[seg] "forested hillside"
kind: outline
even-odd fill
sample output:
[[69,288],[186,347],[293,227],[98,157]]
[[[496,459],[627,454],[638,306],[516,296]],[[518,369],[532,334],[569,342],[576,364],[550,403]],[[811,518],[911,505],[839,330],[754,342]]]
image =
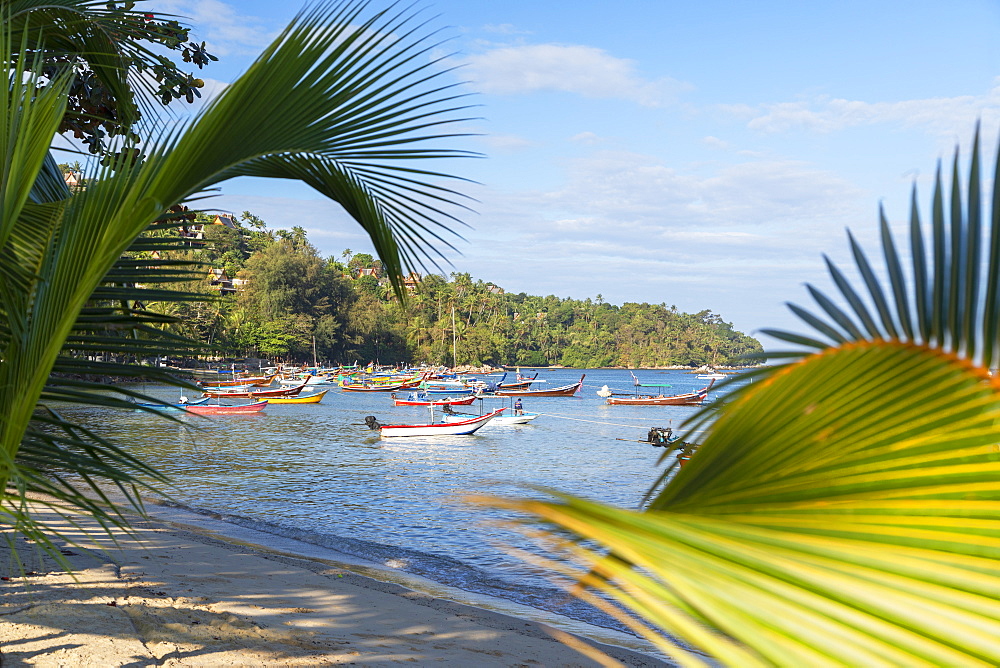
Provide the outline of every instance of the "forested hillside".
[[312,361],[314,347],[321,363],[364,361],[447,364],[469,364],[594,367],[608,366],[649,367],[674,365],[724,365],[738,363],[739,356],[762,349],[757,340],[735,330],[718,315],[706,310],[691,315],[665,304],[627,303],[618,307],[597,298],[578,299],[506,293],[502,287],[462,274],[421,276],[409,281],[407,305],[401,306],[381,272],[380,263],[369,255],[345,252],[339,257],[322,258],[302,229],[272,230],[248,211],[224,225],[211,223],[214,218],[201,215],[190,227],[199,230],[178,255],[206,262],[205,279],[186,288],[205,294],[205,301],[177,304],[154,304],[149,307],[183,316],[185,332],[206,343],[219,355],[257,356],[288,361]]

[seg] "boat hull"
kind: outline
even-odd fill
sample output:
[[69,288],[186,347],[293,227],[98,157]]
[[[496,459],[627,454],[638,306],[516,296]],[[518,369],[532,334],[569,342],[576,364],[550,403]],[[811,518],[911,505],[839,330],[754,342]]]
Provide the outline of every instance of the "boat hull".
[[509,390],[499,389],[495,392],[496,396],[529,397],[550,397],[573,396],[581,389],[585,375],[584,373],[578,383],[557,388],[541,390]]
[[227,415],[256,413],[262,411],[269,402],[266,400],[249,404],[232,406],[216,405],[189,405],[186,412],[202,415]]
[[470,396],[452,399],[444,398],[432,400],[423,400],[401,399],[393,396],[394,405],[399,406],[453,406],[470,405],[478,398],[475,396]]
[[270,384],[275,376],[274,374],[263,377],[243,378],[227,381],[201,381],[199,384],[206,388],[229,387],[254,386],[265,386]]
[[266,398],[286,396],[297,396],[306,385],[304,381],[303,383],[295,387],[256,391],[252,390],[235,392],[231,392],[210,390],[206,390],[203,395],[214,398]]
[[609,405],[633,405],[668,406],[701,405],[706,399],[716,380],[712,379],[708,386],[695,392],[666,396],[639,395],[628,397],[610,397],[605,401]]
[[639,405],[662,406],[695,405],[700,405],[707,397],[707,393],[692,393],[680,395],[666,396],[614,397],[607,398],[607,404],[612,405]]
[[380,430],[381,437],[437,436],[446,435],[471,435],[477,431],[507,409],[505,407],[491,413],[477,417],[460,421],[418,425],[383,425]]
[[519,415],[501,415],[494,418],[488,423],[488,429],[498,426],[508,426],[526,424],[539,417],[539,413],[526,413]]
[[157,410],[186,410],[187,407],[194,405],[206,404],[210,399],[208,396],[207,397],[193,401],[184,403],[175,402],[167,405],[150,403],[137,403],[136,408],[149,408]]
[[320,403],[325,395],[327,394],[328,390],[324,390],[317,393],[304,396],[286,397],[272,397],[267,399],[268,403],[277,404],[309,404]]

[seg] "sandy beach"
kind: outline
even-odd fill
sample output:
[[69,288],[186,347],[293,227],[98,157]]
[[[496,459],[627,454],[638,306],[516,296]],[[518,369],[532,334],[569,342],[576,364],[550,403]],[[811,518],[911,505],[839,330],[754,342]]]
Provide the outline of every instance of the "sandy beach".
[[467,666],[661,666],[670,664],[626,649],[585,641],[543,624],[434,597],[314,561],[269,553],[251,546],[224,541],[155,522],[136,521],[136,536],[120,538],[117,548],[107,539],[95,543],[100,552],[68,547],[65,552],[76,572],[70,577],[27,543],[16,547],[25,563],[22,572],[6,544],[2,545],[0,593],[0,654],[3,666],[283,666],[425,664]]

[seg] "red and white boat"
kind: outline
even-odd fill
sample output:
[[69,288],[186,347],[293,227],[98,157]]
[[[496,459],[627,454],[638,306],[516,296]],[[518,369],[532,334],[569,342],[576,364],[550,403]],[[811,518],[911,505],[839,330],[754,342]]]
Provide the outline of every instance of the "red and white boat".
[[379,425],[374,419],[370,422],[366,419],[370,427],[374,428],[377,424],[382,437],[430,436],[449,435],[469,435],[474,433],[507,409],[501,408],[490,413],[461,421],[411,425]]
[[207,404],[198,405],[188,404],[186,407],[187,412],[202,415],[218,415],[247,414],[260,412],[265,408],[268,402],[265,400],[254,403],[239,405],[229,405]]
[[473,396],[451,398],[443,397],[435,398],[431,395],[424,393],[416,392],[418,393],[410,393],[404,398],[400,398],[393,394],[392,398],[395,406],[463,406],[470,405],[479,397]]
[[224,388],[214,389],[206,389],[202,395],[215,398],[251,398],[256,399],[261,398],[285,396],[297,396],[307,384],[307,380],[296,386],[274,389],[267,389],[255,390],[251,389],[230,391]]
[[276,374],[260,377],[238,377],[231,380],[219,380],[213,381],[203,380],[198,383],[204,388],[235,387],[260,387],[270,385]]

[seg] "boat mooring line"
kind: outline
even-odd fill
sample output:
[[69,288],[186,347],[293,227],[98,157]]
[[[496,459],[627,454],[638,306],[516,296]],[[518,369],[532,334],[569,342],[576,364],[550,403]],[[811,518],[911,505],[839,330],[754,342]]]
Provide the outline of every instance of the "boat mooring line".
[[[637,425],[633,425],[591,420],[570,416],[565,416],[543,413],[538,414],[559,419],[563,419],[613,426],[617,426],[642,429],[646,428],[645,426]],[[650,418],[637,418],[635,419],[648,420],[653,420]]]

